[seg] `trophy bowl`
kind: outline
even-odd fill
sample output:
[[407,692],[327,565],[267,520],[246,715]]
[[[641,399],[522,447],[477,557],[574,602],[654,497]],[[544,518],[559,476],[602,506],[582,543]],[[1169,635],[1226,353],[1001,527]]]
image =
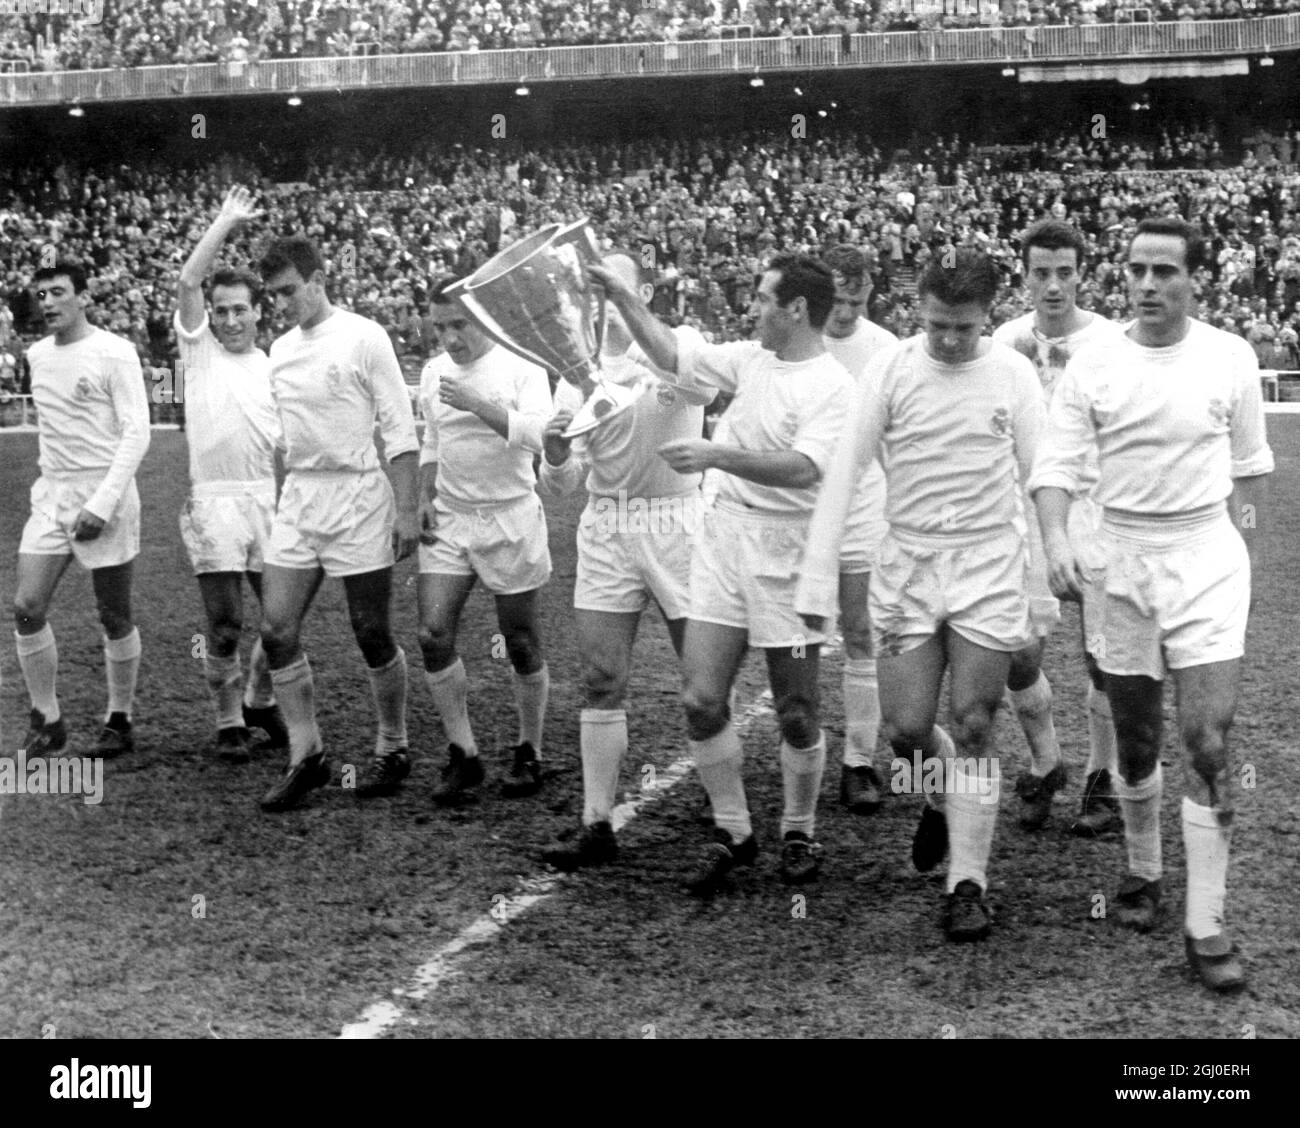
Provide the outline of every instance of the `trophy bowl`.
[[446,293],[458,300],[486,334],[502,346],[564,379],[580,391],[585,400],[564,435],[568,439],[586,433],[630,408],[647,388],[645,383],[628,388],[602,378],[599,362],[605,319],[604,297],[586,275],[585,263],[599,261],[599,248],[586,218],[568,225],[550,224],[507,247],[466,277],[447,289]]

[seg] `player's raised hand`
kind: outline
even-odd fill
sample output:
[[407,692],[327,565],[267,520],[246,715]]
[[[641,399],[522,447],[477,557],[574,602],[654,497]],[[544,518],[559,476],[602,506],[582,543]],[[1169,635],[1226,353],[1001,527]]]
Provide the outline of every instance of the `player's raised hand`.
[[826,617],[817,615],[801,614],[800,617],[809,630],[818,633],[823,633],[826,623]]
[[585,266],[589,278],[604,289],[607,297],[616,303],[626,300],[635,300],[638,296],[634,288],[627,283],[618,273],[602,265],[589,263]]
[[546,425],[543,432],[543,448],[547,462],[553,466],[560,466],[567,460],[572,440],[563,437],[563,433],[572,421],[574,412],[568,409],[557,412]]
[[76,541],[91,541],[97,539],[107,523],[102,519],[83,507],[79,513],[74,525],[73,537]]
[[418,519],[419,539],[420,543],[426,546],[434,545],[436,523],[434,503],[426,499],[421,501],[418,510]]
[[393,549],[396,561],[401,561],[413,553],[421,539],[419,519],[417,513],[399,511],[394,522],[392,537]]
[[656,452],[679,474],[687,474],[703,472],[712,466],[712,456],[716,449],[712,442],[702,439],[683,439],[671,441],[660,446]]
[[233,223],[242,223],[259,217],[264,213],[256,207],[252,193],[242,186],[236,185],[229,190],[222,203],[219,217]]

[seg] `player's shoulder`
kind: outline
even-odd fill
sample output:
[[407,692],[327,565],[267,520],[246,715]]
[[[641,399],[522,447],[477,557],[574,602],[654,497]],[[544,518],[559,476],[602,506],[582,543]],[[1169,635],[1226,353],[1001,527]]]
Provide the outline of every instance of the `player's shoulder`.
[[87,341],[93,350],[103,356],[119,360],[138,362],[139,358],[135,345],[125,338],[96,326]]
[[546,370],[537,364],[502,346],[497,343],[490,354],[492,366],[498,370],[518,378],[534,379],[540,377],[548,380]]
[[996,327],[991,334],[993,340],[1009,346],[1022,337],[1031,336],[1035,322],[1035,315],[1032,311],[1006,321]]
[[866,318],[860,318],[858,323],[857,331],[862,334],[864,342],[874,349],[897,343],[899,339],[894,333]]
[[986,361],[1013,373],[1018,377],[1028,376],[1037,386],[1038,382],[1037,371],[1033,363],[1020,351],[995,336],[990,339],[990,343],[985,357]]
[[1211,325],[1198,319],[1190,319],[1189,333],[1185,339],[1187,346],[1198,355],[1211,349],[1229,357],[1245,359],[1254,367],[1258,367],[1258,360],[1254,350],[1245,338],[1237,334]]
[[27,359],[31,362],[48,358],[52,354],[55,347],[54,335],[50,334],[40,338],[27,348]]

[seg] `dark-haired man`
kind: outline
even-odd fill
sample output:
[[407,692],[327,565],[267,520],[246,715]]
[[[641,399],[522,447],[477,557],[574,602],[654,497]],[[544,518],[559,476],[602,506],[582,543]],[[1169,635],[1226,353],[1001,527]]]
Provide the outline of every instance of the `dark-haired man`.
[[[653,367],[633,339],[616,305],[610,305],[600,361],[605,379],[627,387],[652,378],[653,383],[627,411],[571,443],[562,436],[574,412],[562,408],[546,426],[539,489],[543,496],[562,496],[574,490],[584,475],[589,500],[577,527],[577,573],[574,592],[575,623],[583,673],[584,705],[579,719],[584,801],[581,828],[573,842],[558,844],[544,853],[544,860],[566,871],[610,861],[618,854],[612,821],[621,762],[629,745],[625,698],[635,639],[643,613],[654,601],[663,616],[674,649],[680,658],[688,611],[692,536],[702,520],[701,474],[677,474],[657,453],[663,443],[701,435],[705,405],[717,394],[713,387],[682,387]],[[653,298],[653,272],[628,251],[606,254],[601,262],[648,302]],[[705,343],[696,330],[684,325],[673,330],[680,350]]]
[[[855,494],[842,547],[839,583],[839,611],[845,651],[842,678],[845,725],[840,794],[841,802],[854,813],[869,814],[879,807],[883,783],[872,762],[880,726],[878,672],[872,644],[868,608],[871,564],[886,530],[884,476],[878,461],[871,461]],[[831,270],[836,284],[835,303],[823,333],[827,350],[860,382],[872,357],[897,342],[897,336],[871,322],[866,315],[872,289],[866,256],[860,249],[846,244],[828,249],[822,259]]]
[[270,672],[260,638],[253,642],[246,685],[238,648],[243,626],[243,576],[260,600],[263,559],[276,503],[274,451],[283,442],[270,382],[270,361],[257,345],[259,279],[248,270],[218,270],[211,279],[211,314],[204,306],[203,284],[225,239],[242,223],[259,215],[247,190],[236,185],[227,193],[219,212],[181,268],[174,325],[179,345],[184,400],[190,426],[188,434],[191,492],[180,518],[181,535],[196,575],[209,628],[202,654],[205,678],[215,706],[218,756],[231,763],[249,760],[249,727],[266,732],[268,748],[287,748],[288,733],[273,697]]
[[[1180,735],[1190,763],[1181,814],[1188,871],[1184,931],[1188,962],[1204,983],[1218,992],[1239,989],[1246,979],[1224,921],[1233,783],[1226,739],[1236,708],[1252,581],[1262,563],[1266,476],[1274,467],[1267,441],[1256,358],[1245,340],[1193,319],[1193,274],[1204,262],[1204,244],[1196,227],[1177,217],[1164,217],[1140,222],[1128,250],[1127,275],[1135,320],[1120,339],[1088,348],[1071,359],[1053,401],[1044,453],[1029,483],[1040,515],[1054,593],[1094,600],[1092,648],[1106,679],[1118,738],[1119,794],[1129,863],[1112,916],[1120,924],[1146,933],[1157,925],[1163,906],[1160,813],[1162,778],[1160,765],[1164,677],[1172,671]],[[1097,567],[1076,557],[1066,529],[1070,499],[1084,481],[1094,446],[1101,473],[1092,495],[1102,508]]]
[[468,716],[466,671],[456,646],[460,615],[477,580],[493,594],[499,625],[512,669],[519,724],[509,775],[501,782],[506,797],[526,797],[540,789],[542,741],[549,682],[538,617],[537,594],[549,579],[552,570],[545,515],[537,492],[533,458],[542,451],[542,431],[553,407],[546,370],[495,343],[446,290],[457,280],[446,276],[432,287],[430,309],[435,332],[444,351],[424,365],[419,393],[426,423],[420,458],[419,636],[428,684],[449,742],[448,759],[432,798],[439,803],[456,803],[486,778]]
[[44,323],[50,333],[28,349],[32,394],[38,414],[40,475],[31,491],[31,512],[19,545],[14,612],[18,658],[31,701],[30,728],[23,745],[28,757],[59,752],[68,740],[56,693],[58,654],[53,632],[46,616],[59,581],[73,557],[90,572],[102,629],[109,699],[105,721],[93,754],[109,758],[133,749],[131,714],[141,654],[140,636],[131,616],[132,564],[139,551],[139,499],[134,476],[151,440],[148,401],[138,355],[132,343],[91,324],[86,316],[91,297],[81,264],[60,261],[36,271],[33,280]]
[[[948,249],[928,265],[919,282],[922,333],[876,356],[846,409],[849,423],[818,500],[794,606],[814,630],[833,612],[841,540],[864,468],[879,456],[886,477],[888,530],[877,554],[870,587],[870,621],[876,645],[883,730],[897,757],[923,770],[911,772],[911,787],[924,791],[926,802],[913,844],[913,864],[924,873],[950,853],[945,930],[951,940],[980,940],[991,926],[983,895],[997,809],[1000,773],[993,743],[993,723],[1013,654],[1030,638],[1024,501],[1018,483],[1027,480],[1045,415],[1034,369],[1022,355],[981,336],[1000,283],[996,265],[979,251]],[[944,670],[950,671],[952,737],[935,724]],[[908,772],[895,770],[894,787],[904,790]]]
[[[1121,325],[1077,307],[1077,293],[1084,267],[1086,243],[1076,227],[1055,218],[1039,222],[1025,232],[1022,248],[1026,287],[1034,310],[997,327],[992,338],[1013,348],[1034,362],[1047,404],[1070,357],[1088,344],[1122,336]],[[1054,795],[1067,779],[1053,720],[1051,686],[1041,666],[1047,638],[1060,619],[1060,606],[1048,583],[1045,557],[1037,519],[1030,513],[1030,612],[1035,636],[1030,645],[1013,656],[1008,685],[1010,702],[1022,726],[1031,754],[1031,770],[1017,780],[1016,791],[1021,800],[1020,826],[1030,830],[1042,828],[1048,817]],[[1086,607],[1082,615],[1085,659],[1090,677],[1088,692],[1089,755],[1081,811],[1071,830],[1078,835],[1096,836],[1121,826],[1114,786],[1116,740],[1103,676],[1089,650]],[[1098,512],[1086,494],[1096,479],[1094,459],[1083,491],[1071,509],[1070,526],[1077,552],[1087,554]]]
[[[288,728],[290,762],[287,774],[261,799],[264,810],[283,811],[329,781],[330,773],[316,720],[312,671],[300,644],[301,624],[326,574],[343,580],[353,632],[366,663],[378,720],[375,752],[355,780],[358,794],[387,790],[409,771],[405,717],[407,673],[404,653],[393,638],[389,621],[392,565],[414,552],[417,542],[417,439],[409,396],[388,334],[375,322],[332,305],[327,292],[325,263],[317,247],[302,235],[271,240],[258,265],[266,288],[294,327],[274,342],[270,352],[272,385],[286,446],[286,478],[264,560],[262,641],[269,661],[274,689]],[[383,471],[373,436],[377,422],[392,475],[392,483]]]
[[695,541],[691,568],[690,607],[683,645],[684,699],[693,756],[712,806],[716,838],[686,885],[695,894],[711,894],[733,866],[753,863],[758,851],[743,786],[741,742],[730,715],[729,695],[749,645],[764,651],[782,738],[780,756],[784,788],[781,874],[792,885],[813,880],[818,873],[820,847],[814,841],[816,804],[825,763],[825,738],[820,726],[818,691],[819,652],[825,633],[806,629],[793,609],[794,586],[818,484],[837,443],[852,378],[827,352],[821,334],[834,302],[834,280],[826,266],[804,255],[782,254],[766,265],[755,300],[759,341],[691,347],[651,315],[638,291],[606,266],[588,268],[619,309],[646,357],[663,372],[736,395],[727,412],[726,442],[683,437],[663,444],[659,454],[681,475],[720,470],[717,493]]

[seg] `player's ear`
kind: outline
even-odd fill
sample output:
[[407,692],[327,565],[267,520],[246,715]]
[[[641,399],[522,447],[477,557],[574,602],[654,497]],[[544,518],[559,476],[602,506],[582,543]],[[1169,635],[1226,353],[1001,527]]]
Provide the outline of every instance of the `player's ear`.
[[649,283],[642,283],[638,288],[638,292],[643,302],[648,303],[653,299],[654,293],[654,286]]

